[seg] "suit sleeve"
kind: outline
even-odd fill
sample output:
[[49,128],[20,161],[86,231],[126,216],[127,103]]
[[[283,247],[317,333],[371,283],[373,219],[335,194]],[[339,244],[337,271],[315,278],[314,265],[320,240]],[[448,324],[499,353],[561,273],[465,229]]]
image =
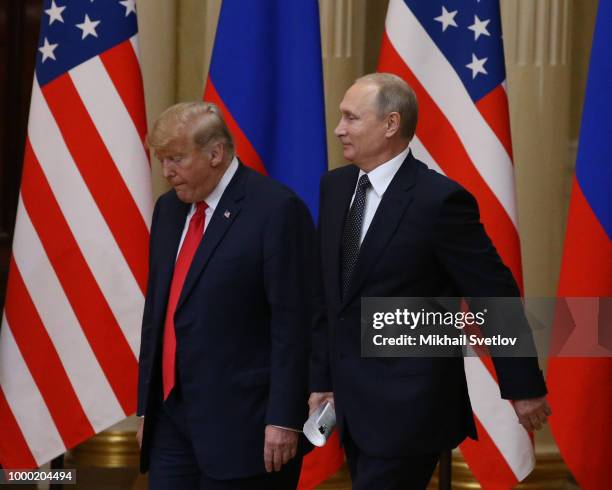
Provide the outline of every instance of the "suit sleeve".
[[329,344],[329,335],[322,274],[322,266],[320,257],[321,249],[321,215],[324,209],[324,176],[321,180],[320,192],[319,215],[319,224],[317,232],[317,241],[315,249],[314,264],[314,288],[312,293],[313,301],[313,318],[311,328],[311,347],[309,381],[309,392],[329,392],[333,391],[330,367]]
[[266,424],[301,429],[307,413],[307,385],[309,346],[309,328],[312,311],[311,297],[309,293],[312,289],[312,255],[314,248],[314,225],[306,206],[296,197],[291,197],[283,202],[268,220],[264,234],[264,260],[263,271],[265,292],[270,309],[270,335],[271,357],[270,388],[266,418]]
[[146,295],[142,321],[138,377],[138,385],[137,416],[144,416],[146,411],[146,407],[150,381],[147,377],[150,376],[151,366],[155,352],[154,351],[155,347],[152,343],[152,333],[151,314],[155,283],[155,276],[152,272],[154,268],[152,250],[153,250],[156,225],[158,216],[159,200],[155,204],[153,212],[149,247],[149,270]]
[[[503,263],[480,221],[478,206],[473,196],[460,188],[448,195],[442,204],[434,226],[434,236],[435,252],[438,259],[445,267],[463,297],[473,298],[517,297],[521,294],[509,269]],[[493,360],[498,378],[502,398],[515,400],[539,397],[546,394],[546,386],[536,357],[494,357]],[[530,333],[525,342],[533,342]],[[525,329],[529,329],[525,319]]]

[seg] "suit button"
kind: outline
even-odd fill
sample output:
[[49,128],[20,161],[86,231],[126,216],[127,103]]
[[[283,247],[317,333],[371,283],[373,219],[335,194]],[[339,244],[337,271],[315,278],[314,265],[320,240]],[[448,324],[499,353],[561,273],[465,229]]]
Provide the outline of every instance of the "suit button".
[[340,321],[344,321],[345,319],[345,317],[340,317],[339,319]]

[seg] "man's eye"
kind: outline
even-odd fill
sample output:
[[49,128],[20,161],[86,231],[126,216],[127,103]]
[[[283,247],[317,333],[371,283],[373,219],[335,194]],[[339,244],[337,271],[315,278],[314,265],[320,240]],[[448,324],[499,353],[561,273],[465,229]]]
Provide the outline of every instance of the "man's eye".
[[183,157],[181,156],[173,156],[169,159],[174,163],[180,163],[182,161]]

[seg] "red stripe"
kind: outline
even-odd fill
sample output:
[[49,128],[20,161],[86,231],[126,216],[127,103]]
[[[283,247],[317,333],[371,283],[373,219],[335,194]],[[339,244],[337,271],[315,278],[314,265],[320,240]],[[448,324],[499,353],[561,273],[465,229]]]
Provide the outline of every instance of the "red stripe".
[[300,478],[298,486],[298,490],[308,490],[312,489],[338,472],[338,471],[344,463],[344,454],[340,445],[338,433],[334,432],[324,447],[317,447],[304,457]]
[[109,306],[76,242],[28,141],[26,143],[21,193],[30,218],[81,326],[118,400],[126,414],[134,413],[136,404],[136,388],[137,362]]
[[475,477],[487,490],[507,490],[516,486],[518,481],[512,470],[498,448],[476,416],[475,419],[478,436],[478,442],[468,438],[461,443],[460,449],[465,460],[469,462],[469,466]]
[[72,81],[68,75],[63,75],[41,88],[77,167],[81,174],[124,257],[143,293],[145,293],[148,269],[147,257],[148,243],[148,230],[135,202],[105,146],[93,122],[81,100]]
[[142,144],[144,144],[147,128],[142,77],[139,62],[131,42],[128,40],[121,43],[101,54],[100,58],[107,72],[126,108],[140,136]]
[[496,135],[510,157],[511,160],[513,156],[509,118],[508,101],[506,92],[501,84],[477,102],[475,105]]
[[564,245],[564,252],[558,292],[559,296],[612,296],[612,244],[601,224],[598,220],[585,197],[579,184],[574,178],[568,218],[568,222]]
[[2,389],[0,388],[0,465],[5,469],[32,469],[38,466],[33,455],[28,446],[10,407],[7,402]]
[[461,184],[475,196],[479,204],[482,221],[504,263],[509,267],[522,290],[522,275],[520,253],[520,247],[517,230],[505,210],[473,164],[460,139],[451,124],[394,48],[385,32],[382,42],[378,71],[394,73],[406,80],[414,90],[419,101],[420,113],[417,129],[417,135],[434,159],[448,176]]
[[208,78],[204,94],[204,100],[211,102],[219,106],[224,116],[225,121],[234,139],[234,143],[236,147],[236,153],[244,164],[267,176],[267,172],[261,159],[252,145],[237,123],[219,95],[210,78]]
[[6,316],[15,340],[62,439],[66,447],[70,448],[96,434],[89,421],[72,386],[61,360],[50,338],[31,298],[15,261],[11,257],[6,302]]

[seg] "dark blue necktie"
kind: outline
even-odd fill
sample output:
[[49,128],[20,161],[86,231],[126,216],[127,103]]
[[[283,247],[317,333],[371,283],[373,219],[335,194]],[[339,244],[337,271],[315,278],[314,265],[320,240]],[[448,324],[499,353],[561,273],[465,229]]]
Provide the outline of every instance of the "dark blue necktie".
[[359,178],[354,199],[352,205],[345,221],[342,242],[342,294],[344,298],[350,286],[353,273],[359,256],[361,231],[365,209],[367,194],[367,189],[372,186],[366,173]]

